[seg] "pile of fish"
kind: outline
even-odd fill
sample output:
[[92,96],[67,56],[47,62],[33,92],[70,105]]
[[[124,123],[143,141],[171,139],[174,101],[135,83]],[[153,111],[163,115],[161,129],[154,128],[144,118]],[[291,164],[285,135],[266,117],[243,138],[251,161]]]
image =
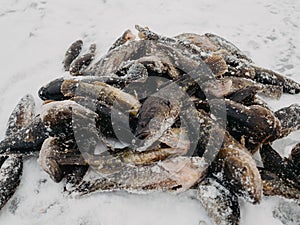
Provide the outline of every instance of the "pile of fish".
[[[0,143],[0,209],[14,193],[20,183],[23,159],[38,155],[38,162],[45,172],[56,182],[64,181],[66,185],[64,191],[81,196],[96,191],[126,190],[130,192],[166,191],[178,193],[193,188],[197,189],[197,197],[215,224],[236,225],[240,223],[240,211],[238,198],[242,198],[254,204],[258,204],[264,195],[276,195],[291,199],[299,206],[300,192],[300,171],[299,162],[300,143],[294,147],[289,158],[283,158],[272,146],[272,142],[300,129],[300,104],[295,104],[277,111],[272,111],[262,97],[279,99],[283,93],[296,94],[300,93],[300,84],[278,73],[258,66],[245,54],[230,42],[221,37],[208,33],[203,35],[185,33],[172,37],[164,37],[146,28],[136,25],[139,39],[129,30],[116,40],[106,54],[96,62],[96,45],[92,44],[86,53],[82,54],[83,42],[79,40],[73,43],[65,53],[64,68],[69,74],[55,80],[40,88],[38,95],[44,102],[36,116],[34,98],[29,95],[23,97],[10,116],[5,138]],[[263,167],[257,166],[252,154],[260,154]]]

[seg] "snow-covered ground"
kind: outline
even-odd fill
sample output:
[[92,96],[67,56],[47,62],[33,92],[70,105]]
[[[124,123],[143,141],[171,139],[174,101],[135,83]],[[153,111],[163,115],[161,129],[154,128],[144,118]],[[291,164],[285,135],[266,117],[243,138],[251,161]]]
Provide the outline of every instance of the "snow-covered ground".
[[[38,108],[41,103],[36,94],[39,87],[51,80],[64,74],[61,63],[66,49],[70,43],[79,38],[83,39],[86,46],[95,42],[98,47],[98,55],[106,52],[112,42],[125,30],[129,28],[133,30],[135,24],[148,26],[158,33],[171,36],[184,32],[203,33],[208,32],[215,33],[230,40],[247,53],[258,65],[276,70],[300,82],[300,1],[292,0],[222,0],[163,0],[142,1],[138,0],[86,0],[50,0],[0,0],[0,27],[1,31],[0,52],[1,77],[0,88],[0,140],[4,137],[8,116],[20,98],[28,93],[34,95]],[[95,194],[79,199],[70,199],[62,194],[62,184],[53,183],[36,163],[36,158],[26,161],[21,184],[16,194],[0,212],[0,225],[32,225],[37,224],[54,225],[134,225],[163,224],[182,225],[211,224],[199,203],[194,198],[196,194],[192,191],[178,196],[160,193],[146,195],[128,194],[123,192]],[[281,221],[273,217],[273,212],[286,201],[278,198],[264,198],[260,205],[251,205],[241,200],[242,221],[240,225],[281,225]],[[276,148],[286,155],[293,144],[300,141],[300,133],[298,132],[284,139],[275,143]],[[280,101],[268,100],[274,110],[300,101],[300,95],[284,95]],[[291,224],[299,225],[299,221]]]

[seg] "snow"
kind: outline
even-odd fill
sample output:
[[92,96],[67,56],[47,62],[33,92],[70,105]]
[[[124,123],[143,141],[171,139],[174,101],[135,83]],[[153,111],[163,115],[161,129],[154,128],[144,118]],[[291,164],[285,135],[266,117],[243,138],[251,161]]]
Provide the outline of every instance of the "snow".
[[[87,50],[90,44],[97,43],[98,58],[107,51],[112,43],[128,28],[134,30],[134,24],[148,26],[155,32],[168,36],[173,36],[183,32],[203,33],[210,32],[224,37],[235,44],[259,65],[282,73],[300,82],[300,28],[300,1],[284,0],[280,1],[272,0],[209,0],[163,0],[142,1],[138,0],[91,0],[87,1],[75,0],[30,0],[26,1],[14,0],[0,0],[0,23],[1,33],[0,52],[1,72],[0,95],[0,140],[4,137],[8,118],[20,98],[27,94],[33,94],[39,109],[41,102],[36,95],[40,86],[56,78],[66,75],[61,64],[66,49],[74,41],[80,38],[84,41],[83,50]],[[1,225],[69,224],[80,225],[128,225],[167,224],[178,225],[211,224],[204,210],[195,198],[193,191],[178,196],[164,193],[156,193],[147,195],[129,194],[122,192],[95,194],[79,199],[69,198],[62,193],[63,185],[53,183],[37,164],[36,159],[26,160],[21,184],[16,194],[0,212]],[[264,198],[260,205],[252,205],[241,200],[242,225],[264,224],[269,225],[281,225],[280,220],[273,217],[273,212],[284,200],[275,197]],[[299,95],[284,95],[280,101],[266,99],[273,109],[278,109],[300,101]],[[286,147],[300,141],[300,132],[296,132],[283,140],[276,142],[276,148],[286,154]]]

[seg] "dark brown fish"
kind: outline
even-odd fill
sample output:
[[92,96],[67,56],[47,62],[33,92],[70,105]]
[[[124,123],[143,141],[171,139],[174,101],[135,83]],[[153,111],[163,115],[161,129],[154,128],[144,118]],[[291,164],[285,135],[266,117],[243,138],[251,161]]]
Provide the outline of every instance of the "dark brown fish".
[[[229,100],[225,99],[226,110],[227,114],[227,129],[234,138],[239,141],[245,138],[245,146],[253,153],[257,151],[263,143],[267,143],[276,139],[279,137],[281,130],[281,126],[280,122],[274,114],[269,110],[264,107],[257,105],[245,106],[239,103]],[[220,104],[218,100],[212,100],[211,103],[217,108],[219,104]]]
[[60,182],[64,176],[64,171],[62,167],[64,165],[75,165],[82,164],[79,162],[84,161],[78,149],[74,148],[74,144],[72,140],[71,142],[63,141],[57,137],[50,137],[45,140],[43,144],[39,153],[39,163],[41,167],[45,172],[49,174],[51,179],[56,182]]
[[70,66],[74,59],[80,54],[82,47],[83,43],[82,40],[78,40],[71,44],[71,45],[68,49],[66,53],[65,54],[64,62],[63,62],[65,70],[68,71],[69,71]]
[[296,188],[292,186],[276,175],[276,174],[269,171],[265,169],[261,168],[260,172],[262,179],[263,187],[263,191],[264,195],[269,196],[280,196],[284,197],[288,199],[292,199],[298,201],[300,200],[300,192],[299,188]]
[[210,218],[214,221],[216,225],[240,225],[240,210],[239,206],[238,197],[216,181],[212,178],[208,178],[199,184],[197,190],[197,198],[200,202],[207,212]]
[[[244,198],[248,201],[254,204],[259,203],[262,197],[262,184],[260,175],[255,163],[251,155],[242,147],[236,144],[230,144],[230,141],[223,141],[225,146],[221,148],[215,160],[212,164],[210,169],[213,176],[217,178],[223,185],[227,187],[231,190]],[[226,139],[231,136],[227,136]]]
[[[7,201],[12,197],[20,183],[22,175],[23,169],[23,155],[9,155],[5,156],[0,154],[0,209],[4,206]],[[2,153],[6,153],[10,151],[11,146],[8,140],[10,140],[12,144],[18,141],[15,137],[19,137],[19,132],[25,128],[30,125],[35,116],[35,103],[33,97],[30,95],[25,95],[19,102],[11,114],[9,118],[8,124],[6,132],[6,140],[1,142],[2,147]],[[20,153],[26,154],[26,150],[22,148],[22,144],[21,146]],[[30,132],[28,129],[26,135],[30,137]],[[9,145],[5,146],[5,142]]]
[[300,129],[300,105],[298,104],[292,104],[292,105],[280,109],[273,114],[279,119],[279,120],[281,124],[281,132],[280,137],[284,137],[288,135],[292,132]]
[[275,85],[283,87],[283,92],[286,93],[292,94],[296,94],[300,92],[300,84],[297,82],[280,74],[275,72],[271,70],[266,69],[254,66],[255,72],[255,76],[254,80],[260,83],[272,85]]
[[273,149],[271,145],[269,144],[265,144],[267,145],[263,145],[260,151],[261,158],[265,169],[275,174],[286,182],[291,186],[299,189],[300,187],[300,181],[299,177],[296,173],[295,169],[294,164],[287,159],[283,159],[277,151]]
[[17,133],[18,131],[19,130],[30,124],[33,119],[35,116],[35,103],[33,97],[30,95],[25,95],[19,102],[10,116],[8,122],[8,124],[6,132],[6,136],[9,136],[13,134],[13,133]]
[[90,49],[89,47],[89,52],[75,59],[72,63],[69,69],[70,74],[74,76],[82,75],[84,70],[89,66],[95,57],[96,46],[95,44],[91,44]]
[[21,179],[23,168],[23,161],[22,157],[16,156],[0,156],[0,209],[4,206],[7,201],[12,197],[16,190],[19,185]]

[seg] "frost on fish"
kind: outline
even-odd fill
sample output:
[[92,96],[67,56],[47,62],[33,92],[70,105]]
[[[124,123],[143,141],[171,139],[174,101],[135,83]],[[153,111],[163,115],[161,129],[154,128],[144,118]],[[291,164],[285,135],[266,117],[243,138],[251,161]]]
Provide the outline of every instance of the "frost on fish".
[[12,154],[10,153],[19,154],[31,154],[35,151],[38,151],[45,138],[47,137],[47,131],[44,126],[40,118],[35,118],[30,125],[26,127],[21,129],[16,133],[4,138],[0,143],[0,154]]
[[262,197],[263,192],[262,185],[261,177],[257,168],[254,160],[250,154],[244,147],[226,139],[230,137],[225,135],[225,139],[223,147],[220,150],[215,160],[211,165],[210,170],[215,178],[232,191],[236,193],[244,198],[248,201],[254,204],[260,202]]
[[35,115],[35,103],[33,97],[30,95],[25,95],[19,102],[12,113],[11,114],[8,121],[8,124],[6,132],[6,136],[9,136],[15,133],[22,128],[30,124],[33,119]]
[[[203,35],[185,33],[174,37],[185,41],[185,46],[189,48],[193,49],[193,52],[198,52],[201,57],[206,63],[210,58],[215,55],[222,59],[217,62],[219,62],[217,66],[219,72],[215,73],[217,76],[221,75],[241,77],[252,78],[255,76],[255,71],[251,66],[252,60],[247,57],[244,53],[231,43],[223,38],[218,36],[214,34],[207,33]],[[211,67],[209,63],[207,64]]]
[[283,197],[288,199],[292,199],[296,201],[300,204],[300,192],[299,188],[294,187],[290,184],[286,182],[282,179],[276,175],[276,174],[261,168],[260,172],[262,179],[263,187],[263,191],[264,195],[269,196],[275,196],[275,195]]
[[[281,125],[279,121],[271,111],[263,107],[258,105],[246,106],[242,104],[226,99],[225,102],[226,106],[227,118],[227,129],[232,136],[237,140],[240,141],[244,138],[245,140],[245,145],[252,153],[256,152],[263,143],[267,143],[276,139],[277,139],[280,134],[281,129]],[[220,101],[216,100],[211,100],[212,104],[218,109],[218,106]]]
[[39,151],[42,144],[45,139],[51,135],[57,136],[61,136],[65,137],[67,135],[72,136],[74,133],[74,131],[82,130],[81,128],[89,125],[90,130],[89,133],[90,135],[92,132],[91,128],[95,128],[95,118],[97,118],[97,114],[89,110],[73,101],[65,100],[66,101],[55,102],[51,102],[44,105],[42,107],[40,115],[35,117],[31,120],[29,125],[22,126],[21,129],[7,137],[0,142],[0,153],[2,154],[13,153],[18,154],[23,153],[23,154],[27,153],[28,154],[34,151]]
[[135,40],[135,36],[132,32],[132,31],[128,29],[128,30],[125,31],[122,35],[122,36],[117,39],[112,45],[109,49],[108,51],[110,51],[124,44],[128,41],[130,41]]
[[[77,148],[75,148],[76,145],[73,140],[69,140],[61,139],[57,137],[48,137],[44,142],[41,148],[38,161],[41,167],[45,172],[49,174],[51,179],[56,182],[60,182],[66,173],[67,172],[77,172],[75,171],[71,171],[72,168],[69,167],[73,166],[75,168],[76,166],[80,166],[84,167],[88,165],[85,162]],[[78,168],[79,173],[81,169]]]
[[181,192],[186,190],[192,186],[197,182],[201,181],[206,175],[208,165],[203,158],[195,157],[191,158],[185,157],[175,157],[177,158],[168,159],[149,166],[140,166],[126,165],[121,171],[110,176],[100,178],[82,182],[74,192],[80,195],[88,194],[88,193],[96,191],[108,191],[121,190],[134,191],[168,191]]
[[63,62],[65,70],[68,71],[70,68],[70,66],[74,59],[80,54],[82,47],[83,43],[82,40],[78,40],[71,44],[71,45],[68,49],[65,54],[65,57]]
[[0,210],[15,192],[20,182],[23,168],[23,161],[21,157],[15,156],[0,156]]
[[[17,146],[18,152],[24,154],[26,151],[26,147],[29,147],[29,151],[31,151],[30,146],[26,146],[26,143],[34,142],[30,128],[34,119],[35,115],[35,103],[33,97],[30,95],[25,95],[19,102],[11,114],[8,121],[8,126],[6,132],[6,136],[4,140],[0,142],[0,152],[5,154],[10,151]],[[5,156],[0,154],[0,209],[4,206],[7,201],[12,197],[20,183],[21,178],[23,169],[23,156],[11,155]]]
[[88,109],[73,101],[69,100],[60,101],[52,102],[43,105],[41,110],[40,117],[43,123],[47,128],[53,135],[66,134],[74,130],[77,121],[79,126],[84,120],[85,122],[90,121],[85,125],[95,124],[95,120],[98,115],[93,111]]
[[62,85],[61,88],[62,93],[67,97],[84,96],[90,97],[96,99],[105,103],[111,106],[116,105],[120,105],[124,107],[133,113],[137,113],[141,105],[136,97],[125,92],[108,84],[101,82],[95,82],[91,84],[73,80],[65,80]]
[[299,204],[298,204],[288,201],[281,200],[278,206],[276,206],[273,210],[273,217],[279,219],[282,223],[284,225],[299,225],[300,223],[300,208]]
[[40,88],[38,92],[39,96],[42,100],[52,100],[57,101],[70,99],[72,97],[68,96],[65,96],[61,89],[64,82],[66,80],[76,81],[79,82],[79,81],[90,84],[96,82],[104,82],[111,85],[119,87],[123,87],[127,81],[127,80],[129,80],[124,77],[120,77],[114,74],[107,74],[109,75],[97,76],[87,76],[89,75],[80,76],[64,77],[58,78],[48,83]]
[[240,210],[239,206],[238,197],[216,181],[211,178],[208,178],[202,182],[198,185],[197,194],[197,198],[200,202],[207,212],[210,218],[214,221],[216,225],[238,225],[240,221]]
[[34,151],[38,150],[44,139],[46,134],[46,132],[41,121],[38,117],[35,117],[35,103],[33,97],[30,95],[25,95],[19,102],[11,114],[9,118],[8,126],[6,131],[6,135],[4,140],[0,141],[0,154],[9,154],[13,153],[18,154],[30,154]]
[[232,77],[226,77],[223,79],[227,80],[231,80],[232,83],[229,95],[232,94],[236,93],[236,92],[244,89],[248,87],[254,87],[257,89],[256,93],[258,92],[263,94],[265,96],[271,98],[278,99],[282,96],[283,92],[282,87],[273,85],[267,85],[258,83],[253,80],[246,78],[240,77],[236,77],[230,76]]
[[224,49],[229,52],[233,55],[235,55],[239,58],[244,60],[250,63],[254,62],[248,57],[248,56],[232,43],[225,39],[215,34],[210,33],[206,33],[204,36],[208,38],[214,45],[218,46],[219,49]]
[[200,78],[204,82],[210,80],[214,78],[213,74],[208,67],[202,60],[198,55],[196,59],[189,57],[192,55],[185,53],[190,51],[185,48],[177,49],[178,45],[173,46],[168,43],[165,44],[164,41],[159,41],[141,40],[139,41],[131,41],[128,45],[124,45],[117,49],[111,51],[92,67],[85,72],[90,75],[94,75],[101,76],[108,74],[116,73],[120,68],[123,62],[126,62],[134,60],[138,60],[146,56],[155,56],[160,59],[164,57],[164,61],[170,62],[175,68],[179,68],[186,73],[191,74]]
[[104,152],[96,155],[92,154],[84,153],[84,157],[87,163],[94,169],[99,173],[108,175],[116,173],[127,167],[125,166],[131,165],[138,166],[149,165],[159,161],[178,156],[186,154],[189,148],[190,144],[186,132],[182,129],[174,128],[169,130],[159,138],[160,143],[152,149],[141,152],[138,152],[130,148],[114,149],[115,152],[108,152]]
[[76,58],[72,63],[70,66],[69,71],[71,75],[75,76],[82,75],[84,70],[89,66],[95,57],[96,45],[97,44],[91,44],[90,49],[89,47],[89,52]]
[[138,115],[138,125],[136,130],[136,134],[138,138],[144,138],[144,143],[140,146],[138,146],[137,151],[144,151],[148,148],[162,136],[164,132],[174,124],[176,119],[179,114],[180,110],[180,103],[173,99],[166,98],[163,96],[157,95],[159,96],[152,96],[148,97],[144,103],[143,103]]
[[282,127],[280,136],[283,137],[287,136],[288,135],[292,132],[300,129],[300,105],[298,104],[292,104],[292,105],[280,109],[273,114],[280,120],[281,126]]
[[261,158],[265,169],[269,170],[271,172],[275,173],[275,174],[286,182],[293,187],[300,189],[300,182],[299,177],[297,174],[297,170],[295,170],[294,164],[290,161],[281,157],[279,153],[269,144],[265,145],[263,145],[260,151]]
[[283,92],[285,93],[294,94],[298,94],[300,91],[300,84],[293,80],[275,72],[267,69],[265,69],[258,67],[254,67],[255,69],[255,76],[254,80],[261,83],[266,84],[275,85],[283,87]]

